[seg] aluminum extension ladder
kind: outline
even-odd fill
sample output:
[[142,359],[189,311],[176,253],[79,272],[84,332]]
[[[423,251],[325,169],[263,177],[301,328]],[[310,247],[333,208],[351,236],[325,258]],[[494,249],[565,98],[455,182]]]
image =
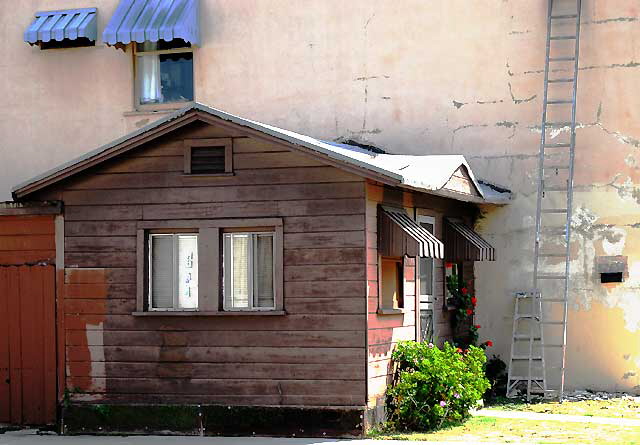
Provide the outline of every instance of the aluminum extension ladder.
[[[562,400],[565,382],[565,374],[570,258],[570,250],[574,163],[576,137],[575,133],[580,32],[581,0],[548,0],[546,48],[542,121],[538,168],[536,219],[533,278],[533,291],[518,293],[516,297],[507,390],[507,397],[515,396],[526,386],[527,401],[535,394]],[[522,307],[527,307],[528,313],[519,315]]]

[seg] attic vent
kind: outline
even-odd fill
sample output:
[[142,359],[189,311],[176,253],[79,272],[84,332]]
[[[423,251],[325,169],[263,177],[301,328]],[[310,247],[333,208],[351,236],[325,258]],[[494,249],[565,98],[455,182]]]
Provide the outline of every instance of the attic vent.
[[195,175],[209,175],[232,174],[232,150],[231,139],[213,139],[185,140],[185,173]]
[[220,146],[218,147],[193,147],[191,153],[191,173],[194,174],[217,173],[221,173],[225,171],[225,146]]

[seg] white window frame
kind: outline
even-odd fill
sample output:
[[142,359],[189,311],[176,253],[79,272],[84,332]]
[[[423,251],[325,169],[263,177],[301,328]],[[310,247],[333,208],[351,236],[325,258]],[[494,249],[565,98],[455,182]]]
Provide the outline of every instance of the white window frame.
[[[180,236],[195,236],[197,246],[198,244],[198,232],[182,232],[178,233],[151,233],[148,237],[147,259],[148,263],[148,311],[155,311],[163,312],[172,311],[199,311],[199,300],[196,308],[184,308],[180,307],[178,294],[179,290],[178,240]],[[173,307],[169,308],[157,308],[153,307],[153,285],[152,281],[153,273],[153,238],[165,236],[172,237],[173,247]],[[198,263],[196,260],[195,267],[198,268]],[[198,288],[198,301],[200,294]]]
[[[272,311],[276,309],[277,290],[276,259],[276,242],[277,240],[275,231],[241,231],[237,232],[228,232],[222,234],[222,265],[223,263],[222,286],[223,310],[232,312],[241,311]],[[228,304],[229,299],[227,295],[232,295],[233,289],[227,289],[225,285],[225,278],[228,270],[231,277],[233,277],[233,263],[225,252],[226,245],[225,241],[227,237],[231,238],[230,247],[233,253],[233,235],[248,235],[251,239],[248,263],[249,266],[248,277],[249,284],[248,307],[238,307]],[[273,289],[273,305],[268,307],[257,307],[254,300],[255,294],[254,278],[255,272],[255,264],[254,251],[257,245],[257,237],[260,235],[272,235],[272,271],[273,277],[272,281]],[[230,283],[234,283],[231,278]]]
[[[142,51],[138,50],[135,42],[133,45],[133,55],[134,61],[133,65],[134,93],[134,105],[136,110],[141,111],[149,111],[166,110],[179,109],[195,102],[195,55],[193,47],[174,48],[162,50]],[[159,56],[165,54],[175,54],[177,53],[192,53],[192,60],[193,92],[194,98],[190,101],[181,101],[150,104],[142,104],[140,100],[140,89],[138,72],[139,58],[145,56],[155,55]]]
[[[431,257],[432,267],[432,294],[428,294],[422,295],[420,287],[418,288],[419,300],[420,303],[426,303],[426,307],[423,309],[433,309],[434,304],[435,300],[435,291],[436,285],[435,276],[436,278],[435,269],[435,259]],[[435,237],[436,225],[436,220],[434,216],[421,215],[417,215],[416,220],[417,224],[425,223],[433,225],[433,231],[432,233]],[[419,258],[417,262],[418,273],[418,277],[421,277],[420,265],[423,259]]]

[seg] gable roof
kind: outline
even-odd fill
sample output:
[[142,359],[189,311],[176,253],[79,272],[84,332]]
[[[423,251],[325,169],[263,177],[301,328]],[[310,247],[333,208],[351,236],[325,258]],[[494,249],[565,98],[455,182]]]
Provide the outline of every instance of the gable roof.
[[[14,199],[21,199],[34,192],[95,165],[119,155],[153,139],[196,120],[203,120],[214,124],[224,124],[238,127],[252,135],[286,143],[289,147],[317,157],[326,163],[387,184],[471,202],[504,204],[511,198],[509,192],[498,192],[486,184],[477,180],[463,155],[406,155],[374,153],[360,147],[321,140],[266,124],[239,117],[199,103],[194,103],[150,124],[85,154],[62,164],[13,187],[12,192]],[[477,195],[470,195],[443,190],[443,188],[461,166],[465,168],[476,191]]]

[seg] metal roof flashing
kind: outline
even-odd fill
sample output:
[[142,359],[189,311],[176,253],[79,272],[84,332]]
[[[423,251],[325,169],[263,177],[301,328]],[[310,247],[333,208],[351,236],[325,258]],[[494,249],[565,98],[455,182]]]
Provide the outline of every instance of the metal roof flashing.
[[[247,128],[287,143],[313,152],[337,162],[338,165],[353,168],[365,177],[367,170],[377,177],[386,179],[390,184],[405,188],[468,202],[503,204],[508,202],[510,194],[500,192],[477,180],[463,155],[426,155],[422,156],[375,153],[357,146],[324,141],[266,124],[244,118],[195,102],[148,125],[21,183],[12,188],[13,200],[18,200],[41,188],[60,179],[67,173],[73,174],[79,172],[92,161],[101,162],[97,158],[108,154],[131,139],[145,135],[153,130],[185,117],[189,113],[203,113],[203,117],[210,116]],[[465,167],[478,192],[478,196],[452,192],[441,189],[461,166]]]

